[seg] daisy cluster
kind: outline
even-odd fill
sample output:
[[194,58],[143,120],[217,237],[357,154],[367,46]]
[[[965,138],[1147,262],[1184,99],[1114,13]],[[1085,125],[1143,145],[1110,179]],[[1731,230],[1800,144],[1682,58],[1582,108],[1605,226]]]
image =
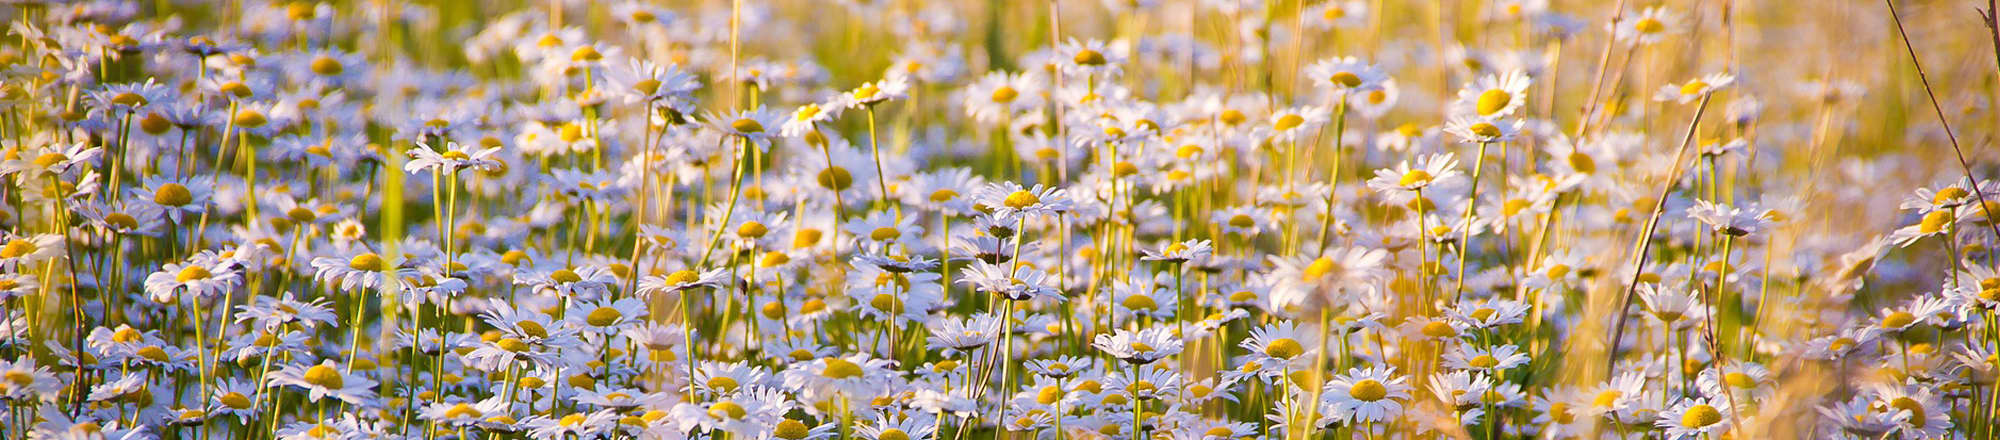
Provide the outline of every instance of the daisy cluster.
[[[1989,438],[2000,434],[1999,183],[1977,177],[1996,173],[1986,40],[1966,15],[1896,4],[1622,0],[580,1],[2,0],[0,13],[0,317],[0,439],[852,440]],[[1901,20],[1934,25],[1910,40]]]

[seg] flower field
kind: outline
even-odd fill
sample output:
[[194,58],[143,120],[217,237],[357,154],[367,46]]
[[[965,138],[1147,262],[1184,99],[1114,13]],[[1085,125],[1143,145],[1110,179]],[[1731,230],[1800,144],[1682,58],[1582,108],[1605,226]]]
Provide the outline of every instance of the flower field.
[[1992,0],[1770,1],[1704,0],[298,0],[0,0],[0,363],[0,439],[817,440],[2000,439],[2000,207],[2000,27]]

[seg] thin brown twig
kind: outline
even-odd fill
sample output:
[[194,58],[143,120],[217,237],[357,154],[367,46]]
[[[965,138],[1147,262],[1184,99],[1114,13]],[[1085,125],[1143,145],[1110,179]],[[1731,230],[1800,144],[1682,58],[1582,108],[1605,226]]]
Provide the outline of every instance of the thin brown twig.
[[1669,195],[1678,184],[1680,176],[1685,172],[1686,160],[1686,153],[1699,126],[1700,121],[1712,97],[1712,93],[1703,95],[1689,124],[1674,157],[1673,167],[1654,201],[1654,205],[1639,238],[1632,257],[1634,267],[1631,278],[1621,296],[1615,319],[1610,345],[1606,348],[1607,356],[1607,378],[1615,373],[1615,369],[1618,346],[1622,341],[1623,330],[1627,322],[1627,313],[1636,290],[1636,286],[1644,272],[1644,267],[1648,261],[1646,257]]
[[[1604,48],[1600,52],[1598,59],[1596,71],[1589,98],[1584,104],[1582,111],[1582,119],[1579,123],[1576,133],[1579,138],[1589,126],[1592,115],[1596,109],[1612,50],[1616,45],[1615,34],[1613,39],[1607,42]],[[1625,0],[1619,0],[1614,7],[1610,20],[1610,25],[1614,30],[1623,17]]]
[[[2000,236],[2000,222],[1994,222],[1995,216],[1979,183],[1963,153],[1958,141],[1922,68],[1918,57],[1894,6],[1894,0],[1883,0],[1910,57],[1910,61],[1943,128],[1958,162],[1970,188],[1977,198],[1987,220],[1986,224],[1995,236]],[[1989,35],[1997,31],[1992,30],[1993,25],[1989,13],[1988,17]],[[1996,56],[2000,58],[2000,46],[1996,46]],[[1995,35],[1996,44],[2000,44],[2000,35]],[[1988,0],[1991,5],[1993,0]]]

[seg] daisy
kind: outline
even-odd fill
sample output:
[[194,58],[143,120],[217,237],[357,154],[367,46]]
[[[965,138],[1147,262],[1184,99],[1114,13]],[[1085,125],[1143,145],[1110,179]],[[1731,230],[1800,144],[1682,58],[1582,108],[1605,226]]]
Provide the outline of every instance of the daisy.
[[1451,114],[1459,115],[1453,118],[1483,118],[1496,119],[1508,116],[1519,110],[1525,103],[1530,80],[1526,73],[1518,70],[1511,70],[1503,73],[1484,75],[1458,92],[1457,99],[1451,104]]
[[1322,393],[1323,399],[1321,403],[1327,417],[1348,422],[1371,423],[1392,420],[1401,415],[1404,409],[1403,401],[1410,398],[1410,389],[1405,378],[1395,375],[1394,367],[1376,367],[1360,368],[1350,368],[1346,373],[1333,376],[1326,385]]
[[60,257],[65,249],[62,236],[51,234],[21,235],[7,234],[8,236],[0,246],[0,264],[11,264],[24,270],[29,266],[45,261]]
[[1068,378],[1088,370],[1093,366],[1090,358],[1071,356],[1061,356],[1053,359],[1035,359],[1027,361],[1024,366],[1028,371],[1038,375],[1053,378]]
[[1309,6],[1305,12],[1309,24],[1315,28],[1326,29],[1349,29],[1365,25],[1369,15],[1368,3],[1360,0],[1335,0]]
[[1755,208],[1743,209],[1724,204],[1711,203],[1705,200],[1695,200],[1696,205],[1686,210],[1688,215],[1708,226],[1715,232],[1734,237],[1740,237],[1757,233],[1773,223],[1767,218],[1767,211]]
[[1149,261],[1161,261],[1175,264],[1187,262],[1191,260],[1206,259],[1213,251],[1210,240],[1188,240],[1180,242],[1171,243],[1157,250],[1148,249],[1142,250],[1142,260]]
[[1659,414],[1659,418],[1653,425],[1664,430],[1666,438],[1677,440],[1701,438],[1719,433],[1730,425],[1730,414],[1732,409],[1725,401],[1699,397],[1682,399],[1667,410]]
[[[1363,62],[1353,57],[1338,57],[1317,61],[1308,66],[1305,71],[1306,76],[1313,79],[1315,87],[1330,90],[1338,93],[1347,94],[1359,91],[1379,90],[1389,80],[1388,75],[1374,65]],[[1347,12],[1336,5],[1342,1],[1328,2],[1329,7],[1328,12]]]
[[1273,139],[1294,142],[1307,138],[1318,133],[1318,128],[1330,121],[1329,112],[1325,108],[1314,106],[1303,106],[1294,108],[1280,109],[1272,113],[1268,129]]
[[1302,342],[1318,343],[1317,338],[1308,338],[1298,329],[1296,324],[1288,321],[1283,321],[1273,324],[1269,324],[1252,329],[1248,338],[1239,343],[1239,346],[1255,354],[1261,354],[1281,364],[1298,359],[1317,351],[1318,347],[1302,345]]
[[412,159],[404,165],[404,171],[415,174],[427,171],[449,174],[454,174],[461,170],[493,170],[504,165],[493,157],[500,151],[500,147],[495,147],[473,150],[464,145],[454,142],[449,142],[444,151],[437,151],[427,144],[419,143],[408,151]]
[[330,359],[315,365],[298,364],[285,366],[271,373],[269,387],[275,388],[288,386],[302,389],[308,393],[309,400],[315,401],[330,397],[352,404],[360,405],[367,404],[375,398],[374,388],[376,382],[367,378],[343,372],[341,368]]
[[607,89],[617,97],[629,104],[642,104],[650,108],[656,107],[684,114],[694,111],[694,93],[702,87],[699,79],[676,64],[659,65],[647,59],[631,58],[625,63],[615,63],[603,71]]
[[502,396],[493,396],[477,402],[437,402],[425,406],[419,414],[423,418],[447,426],[458,427],[478,425],[492,418],[510,413],[508,402],[502,400]]
[[[400,283],[400,276],[409,274],[410,269],[399,265],[393,265],[379,254],[372,252],[363,252],[347,258],[323,257],[312,259],[313,278],[330,286],[339,286],[341,290],[365,290],[378,288],[388,283]],[[398,276],[392,277],[383,274],[392,270]]]
[[291,292],[285,292],[282,296],[269,301],[237,306],[236,322],[252,323],[252,327],[272,331],[292,326],[296,326],[306,329],[312,329],[335,322],[340,317],[329,307],[326,298],[319,298],[303,301],[297,300]]
[[935,348],[967,352],[993,342],[1001,331],[1001,322],[998,317],[988,314],[983,314],[964,319],[947,318],[934,321],[928,325],[928,344]]
[[990,263],[982,260],[975,260],[963,269],[960,277],[953,282],[970,285],[976,290],[1014,300],[1025,300],[1033,298],[1047,298],[1060,301],[1067,299],[1058,288],[1053,286],[1050,274],[1033,267],[1016,267],[1011,265]]
[[693,289],[721,287],[728,279],[727,271],[723,269],[713,269],[706,271],[698,271],[690,269],[681,269],[665,275],[653,275],[640,278],[637,294],[643,297],[649,297],[660,294],[676,294]]
[[975,209],[991,209],[995,217],[1011,217],[1016,215],[1035,216],[1043,216],[1061,214],[1077,209],[1066,190],[1036,184],[1030,189],[1010,181],[992,182],[981,188],[973,197]]
[[1044,93],[1041,79],[1031,72],[1011,73],[995,71],[990,72],[966,87],[962,94],[962,103],[967,115],[984,124],[996,124],[1013,118],[1016,113],[1041,107]]
[[1462,179],[1461,173],[1456,169],[1458,164],[1453,153],[1444,153],[1419,157],[1416,162],[1404,161],[1392,168],[1375,170],[1375,177],[1367,181],[1369,188],[1383,192],[1397,192],[1418,191],[1433,185],[1452,185]]
[[1506,299],[1490,298],[1481,300],[1460,302],[1446,312],[1452,319],[1460,321],[1474,329],[1485,329],[1505,325],[1522,323],[1530,306],[1525,303]]
[[595,438],[599,433],[607,431],[615,426],[620,416],[610,410],[600,410],[593,412],[577,412],[568,414],[558,418],[536,415],[521,423],[529,430],[529,435],[537,439],[548,440],[575,438]]
[[762,145],[777,137],[778,133],[774,130],[782,127],[785,116],[777,112],[760,108],[742,110],[733,114],[711,114],[707,119],[708,125],[721,133],[742,139],[750,143]]
[[843,226],[843,231],[863,244],[883,246],[892,245],[910,246],[921,245],[922,235],[925,229],[917,224],[914,216],[905,217],[896,215],[893,211],[876,211],[864,217],[854,219]]
[[1700,99],[1718,90],[1724,89],[1734,83],[1735,77],[1732,73],[1723,72],[1710,74],[1699,78],[1689,80],[1685,83],[1677,85],[1671,84],[1663,85],[1652,98],[1656,101],[1669,101],[1684,104]]
[[1209,221],[1219,226],[1224,233],[1237,235],[1243,237],[1254,237],[1261,231],[1263,227],[1272,221],[1268,212],[1253,206],[1234,206],[1211,212]]
[[1178,353],[1182,350],[1182,340],[1171,335],[1173,329],[1168,327],[1151,327],[1134,332],[1120,329],[1111,334],[1100,334],[1095,337],[1092,346],[1112,356],[1133,364],[1144,365]]
[[1490,347],[1481,347],[1471,344],[1459,344],[1453,350],[1446,352],[1443,358],[1444,364],[1453,368],[1486,372],[1498,372],[1525,365],[1530,361],[1529,356],[1520,352],[1519,347],[1511,344],[1503,344]]
[[1510,142],[1514,140],[1520,132],[1521,121],[1516,120],[1511,123],[1482,117],[1462,117],[1455,118],[1447,123],[1444,131],[1459,138],[1462,142],[1482,144]]
[[1671,288],[1650,283],[1643,283],[1637,286],[1638,295],[1643,302],[1650,317],[1659,322],[1666,328],[1676,330],[1687,330],[1705,321],[1709,310],[1692,290],[1683,288]]
[[1063,61],[1058,65],[1063,73],[1072,75],[1092,77],[1111,75],[1120,71],[1120,67],[1125,61],[1123,46],[1115,48],[1100,40],[1079,41],[1071,39],[1058,46],[1057,52]]
[[1684,31],[1679,15],[1662,7],[1655,6],[1644,9],[1635,17],[1623,17],[1614,21],[1615,27],[1612,28],[1613,36],[1618,41],[1641,45],[1656,43],[1663,40],[1666,36]]
[[232,261],[222,259],[212,252],[205,251],[188,260],[177,263],[167,263],[159,270],[147,276],[145,280],[145,288],[151,298],[160,303],[170,303],[177,294],[187,294],[195,298],[214,299],[241,284],[240,265]]
[[[572,306],[573,313],[570,317],[573,324],[580,328],[606,334],[617,334],[644,321],[648,311],[645,303],[635,298],[606,299],[600,302],[580,302]],[[583,312],[578,314],[573,312]]]
[[925,440],[930,438],[936,430],[934,418],[920,417],[893,417],[886,414],[878,416],[873,423],[858,426],[855,431],[860,437],[869,440]]
[[888,76],[878,81],[865,83],[845,93],[840,103],[843,108],[868,108],[890,100],[900,99],[908,96],[909,82],[907,77],[899,73],[892,71]]
[[1361,247],[1338,247],[1327,250],[1316,257],[1271,257],[1272,270],[1264,277],[1271,285],[1270,299],[1273,305],[1283,309],[1299,308],[1301,312],[1317,310],[1346,302],[1354,295],[1374,291],[1375,283],[1390,274],[1385,266],[1390,254],[1384,250]]

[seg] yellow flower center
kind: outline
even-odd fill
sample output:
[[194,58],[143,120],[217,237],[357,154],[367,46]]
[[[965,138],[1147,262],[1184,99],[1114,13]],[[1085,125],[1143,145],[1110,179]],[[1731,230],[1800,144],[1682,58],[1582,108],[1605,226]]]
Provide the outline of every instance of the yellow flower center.
[[853,179],[851,172],[843,168],[837,166],[833,166],[823,170],[816,175],[816,180],[822,187],[838,191],[846,189],[852,185]]
[[307,369],[302,376],[303,381],[309,384],[325,388],[336,389],[342,388],[344,384],[344,376],[337,370],[327,365],[316,365]]
[[1424,170],[1418,169],[1414,169],[1407,172],[1399,179],[1398,184],[1401,186],[1410,187],[1428,184],[1433,178],[1431,174]]
[[739,387],[739,382],[732,378],[725,376],[716,376],[709,379],[705,384],[711,389],[723,391],[730,391]]
[[233,119],[235,124],[243,127],[254,128],[260,127],[268,123],[267,117],[257,110],[240,110]]
[[1701,80],[1691,80],[1682,86],[1679,91],[1681,95],[1697,95],[1706,92],[1709,84]]
[[1498,365],[1498,359],[1491,355],[1487,354],[1482,354],[1467,360],[1467,364],[1475,368],[1482,368],[1480,369],[1492,368]]
[[1681,425],[1685,428],[1701,428],[1713,425],[1720,422],[1723,416],[1717,408],[1704,404],[1689,407],[1684,413],[1680,419]]
[[800,421],[789,419],[781,420],[774,429],[773,435],[778,438],[789,440],[800,440],[806,438],[810,433],[810,428]]
[[869,304],[876,309],[892,313],[901,313],[904,311],[903,302],[899,299],[892,295],[886,294],[877,294],[870,300]]
[[466,419],[464,418],[477,419],[483,417],[483,413],[470,405],[465,403],[458,403],[445,412],[445,417],[451,419]]
[[1090,66],[1104,65],[1108,61],[1103,54],[1091,49],[1082,49],[1073,56],[1072,61],[1079,65]]
[[184,283],[194,281],[209,279],[213,274],[207,269],[198,265],[188,265],[177,272],[175,279],[179,282]]
[[1351,398],[1366,402],[1372,402],[1381,400],[1387,397],[1388,391],[1385,384],[1379,381],[1371,379],[1367,379],[1354,383],[1350,388],[1349,394]]
[[1277,119],[1273,124],[1273,129],[1279,131],[1283,131],[1298,127],[1304,123],[1303,117],[1296,114],[1285,114]]
[[1475,110],[1482,116],[1491,116],[1507,108],[1513,102],[1513,96],[1508,91],[1500,89],[1489,89],[1478,95],[1475,102]]
[[1725,382],[1733,387],[1746,389],[1755,387],[1756,383],[1754,378],[1747,374],[1739,372],[1730,372],[1723,376]]
[[1906,327],[1912,324],[1916,321],[1916,316],[1911,313],[1904,311],[1895,311],[1882,318],[1880,327],[1884,329],[1898,329]]
[[623,318],[622,314],[618,309],[611,307],[598,307],[586,316],[586,322],[592,326],[603,327],[611,325],[617,322]]
[[1656,18],[1647,17],[1640,20],[1634,24],[1634,29],[1645,34],[1653,34],[1665,31],[1665,23]]
[[699,274],[692,270],[683,269],[672,273],[667,276],[666,281],[669,285],[683,285],[697,282],[699,279]]
[[1479,122],[1470,126],[1468,130],[1475,135],[1482,138],[1496,138],[1502,135],[1502,131],[1497,125],[1486,122]]
[[1019,209],[1039,203],[1040,200],[1038,196],[1026,190],[1019,190],[1011,193],[1006,196],[1003,201],[1004,205],[1010,208]]
[[250,409],[253,403],[249,397],[241,393],[235,392],[230,392],[218,397],[220,403],[233,409],[240,410]]
[[1301,355],[1304,351],[1302,344],[1297,340],[1289,338],[1281,338],[1270,342],[1266,346],[1263,351],[1266,355],[1276,358],[1289,359]]
[[1362,85],[1362,79],[1355,73],[1347,71],[1340,71],[1329,76],[1329,81],[1340,86],[1350,88],[1356,87]]
[[528,320],[516,321],[516,326],[520,331],[529,336],[540,338],[548,337],[548,333],[545,327],[537,322]]
[[862,369],[859,365],[841,358],[827,358],[825,361],[825,367],[821,374],[824,377],[835,379],[848,379],[860,377],[863,373]]
[[870,239],[878,241],[886,241],[900,238],[902,234],[900,230],[891,226],[885,226],[874,229],[869,235]]
[[122,92],[115,95],[110,99],[113,104],[127,106],[137,106],[144,105],[148,102],[143,96],[132,92]]
[[1018,98],[1019,92],[1013,88],[1008,86],[1001,86],[993,91],[990,97],[993,102],[1000,103],[1009,103]]
[[310,63],[310,69],[315,73],[324,76],[332,76],[342,74],[345,68],[340,61],[332,57],[326,56],[320,56],[314,58]]
[[1064,397],[1064,391],[1059,386],[1047,386],[1041,388],[1036,395],[1036,401],[1041,404],[1046,405],[1052,405]]
[[1924,407],[1917,401],[1909,397],[1898,397],[1890,402],[1889,406],[1894,409],[1907,411],[1911,414],[1907,422],[1916,428],[1923,428],[1927,422],[1927,413]]
[[1920,233],[1929,234],[1933,234],[1942,231],[1945,227],[1951,223],[1954,218],[1949,210],[1940,210],[1927,213],[1922,219],[1919,226]]
[[377,272],[384,270],[386,267],[386,262],[380,255],[373,253],[363,253],[351,258],[349,264],[351,269],[360,271]]
[[1612,408],[1623,396],[1624,392],[1616,390],[1604,390],[1596,395],[1593,399],[1592,404],[1597,407],[1602,408]]
[[4,247],[0,247],[0,258],[18,258],[33,253],[39,248],[34,242],[26,239],[15,239],[8,242]]
[[1158,306],[1157,302],[1150,297],[1145,295],[1130,295],[1121,301],[1121,305],[1131,310],[1137,310],[1150,311],[1155,310]]
[[1330,257],[1323,256],[1312,261],[1302,272],[1302,277],[1304,281],[1314,281],[1333,273],[1340,269],[1339,265]]

